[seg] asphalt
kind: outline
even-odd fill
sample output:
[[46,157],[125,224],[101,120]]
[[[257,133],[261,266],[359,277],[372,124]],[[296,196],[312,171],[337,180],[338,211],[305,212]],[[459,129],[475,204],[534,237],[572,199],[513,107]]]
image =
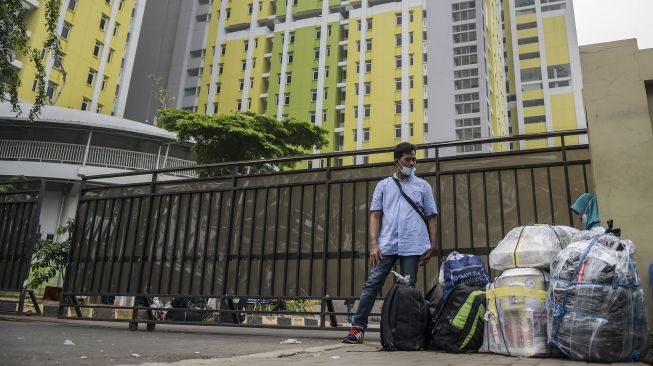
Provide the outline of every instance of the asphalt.
[[[499,366],[580,366],[589,364],[553,358],[545,359],[518,358],[484,353],[459,355],[436,352],[384,352],[380,350],[379,333],[367,332],[365,344],[349,345],[339,343],[343,332],[329,331],[215,327],[157,325],[156,331],[147,333],[142,325],[140,331],[128,331],[126,323],[115,323],[51,319],[40,317],[0,316],[0,365],[126,365],[157,366],[232,365],[312,365],[316,364],[333,365],[362,365],[408,364],[450,366],[474,366],[478,365]],[[299,344],[279,344],[290,338],[298,339]]]
[[[139,331],[129,331],[126,323],[86,322],[29,317],[0,316],[0,365],[93,365],[140,364],[148,362],[160,362],[167,363],[181,360],[196,359],[220,359],[297,348],[297,344],[280,345],[280,342],[290,338],[300,339],[301,347],[317,347],[337,344],[342,332],[304,330],[300,331],[270,329],[214,327],[201,327],[158,325],[155,332],[147,332],[142,324]],[[71,341],[75,345],[65,345],[66,341]]]

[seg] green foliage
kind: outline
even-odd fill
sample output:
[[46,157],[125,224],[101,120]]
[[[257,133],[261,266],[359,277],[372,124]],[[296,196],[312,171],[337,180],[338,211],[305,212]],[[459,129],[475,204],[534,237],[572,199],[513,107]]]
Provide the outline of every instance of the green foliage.
[[314,148],[319,149],[329,144],[326,138],[327,131],[318,126],[305,121],[300,121],[291,118],[280,121],[272,117],[249,112],[243,113],[216,115],[211,116],[183,110],[160,110],[158,114],[160,126],[170,131],[176,132],[181,141],[193,141],[195,144],[193,148],[196,161],[201,164],[295,156],[304,154]]
[[59,273],[63,274],[67,264],[74,226],[74,219],[69,219],[65,225],[56,229],[59,236],[68,234],[68,238],[60,242],[56,242],[51,239],[42,239],[38,241],[33,255],[31,269],[32,278],[28,286],[33,289],[39,287],[53,278]]
[[22,176],[15,176],[10,178],[9,178],[7,182],[2,184],[0,184],[0,193],[5,193],[9,192],[13,190],[21,189],[25,189],[27,188],[25,183],[20,183],[26,180],[26,177]]
[[[36,66],[37,94],[32,107],[29,112],[28,118],[31,122],[39,115],[46,98],[46,90],[45,69],[41,55],[41,50],[34,48],[30,48],[24,9],[21,0],[3,0],[0,9],[0,101],[10,100],[13,112],[21,114],[21,109],[18,103],[18,90],[21,84],[18,74],[19,70],[10,64],[17,55],[24,55]],[[54,55],[60,53],[59,40],[56,30],[62,0],[46,0],[40,2],[44,9],[48,36],[43,45],[46,54]]]

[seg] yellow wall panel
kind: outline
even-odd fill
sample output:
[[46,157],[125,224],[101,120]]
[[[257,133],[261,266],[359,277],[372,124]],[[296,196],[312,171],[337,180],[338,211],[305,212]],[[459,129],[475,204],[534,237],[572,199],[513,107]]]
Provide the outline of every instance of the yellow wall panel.
[[570,62],[568,39],[568,35],[566,27],[566,20],[564,16],[557,16],[553,17],[548,17],[543,19],[543,26],[545,37],[544,44],[546,52],[546,63],[549,65],[566,64]]

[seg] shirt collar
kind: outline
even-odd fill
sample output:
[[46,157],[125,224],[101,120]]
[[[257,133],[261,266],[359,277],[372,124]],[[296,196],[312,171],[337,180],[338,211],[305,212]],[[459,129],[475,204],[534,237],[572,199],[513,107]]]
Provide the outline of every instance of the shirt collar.
[[396,173],[393,173],[393,177],[397,179],[401,182],[402,181],[411,181],[414,177],[414,175],[410,176],[407,176],[406,179],[403,180],[398,177]]

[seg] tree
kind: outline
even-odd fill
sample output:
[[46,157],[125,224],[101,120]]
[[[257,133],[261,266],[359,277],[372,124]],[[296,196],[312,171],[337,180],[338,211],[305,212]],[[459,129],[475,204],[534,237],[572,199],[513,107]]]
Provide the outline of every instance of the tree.
[[176,132],[180,141],[194,141],[193,151],[197,162],[201,164],[293,156],[301,155],[314,148],[319,149],[329,144],[326,138],[327,131],[320,127],[305,121],[299,121],[293,118],[280,121],[271,117],[250,112],[218,115],[206,115],[184,110],[159,110],[158,115],[160,125],[167,130]]
[[58,236],[69,235],[66,239],[60,242],[56,242],[51,239],[42,239],[38,241],[33,255],[31,268],[32,278],[29,283],[29,287],[34,289],[49,281],[58,274],[64,275],[64,271],[68,261],[70,247],[72,240],[72,235],[74,228],[74,219],[69,219],[65,225],[57,229]]
[[[176,98],[170,94],[166,88],[162,86],[162,82],[163,78],[161,76],[157,76],[153,74],[148,75],[148,77],[152,82],[154,89],[154,97],[158,100],[160,105],[160,109],[165,110],[169,108],[174,102]],[[158,119],[156,115],[153,122],[154,126],[158,127]]]
[[[46,92],[45,67],[41,58],[41,50],[36,48],[30,48],[25,15],[21,0],[2,0],[0,7],[0,101],[10,100],[13,112],[21,115],[22,111],[18,103],[18,90],[21,84],[18,74],[18,69],[13,66],[12,62],[17,55],[23,55],[33,63],[36,69],[37,95],[32,107],[29,112],[28,118],[31,122],[38,116],[46,100]],[[54,56],[60,53],[59,40],[56,30],[62,0],[46,0],[41,2],[45,12],[47,36],[43,46],[44,55],[50,54]]]

